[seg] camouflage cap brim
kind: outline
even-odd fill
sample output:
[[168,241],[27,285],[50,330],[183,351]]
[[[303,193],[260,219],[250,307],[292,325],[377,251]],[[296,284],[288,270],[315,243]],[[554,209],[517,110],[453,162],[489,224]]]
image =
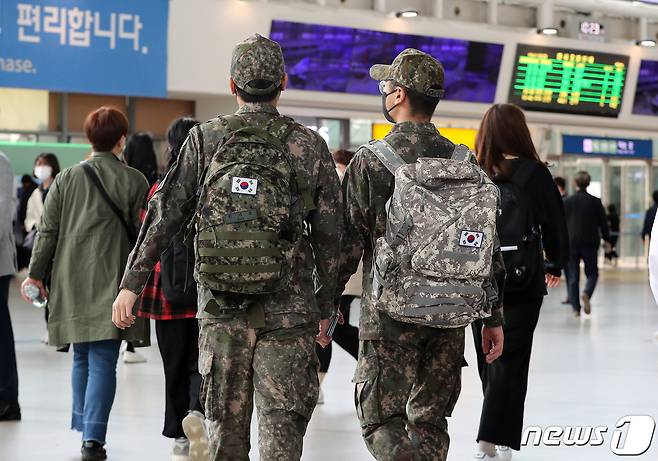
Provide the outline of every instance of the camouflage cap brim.
[[375,80],[382,81],[391,79],[392,71],[392,65],[376,64],[371,67],[369,73],[370,77]]

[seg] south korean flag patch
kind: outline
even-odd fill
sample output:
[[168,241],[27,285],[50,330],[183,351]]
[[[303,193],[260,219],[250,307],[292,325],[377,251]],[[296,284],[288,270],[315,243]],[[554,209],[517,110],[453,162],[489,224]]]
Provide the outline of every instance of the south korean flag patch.
[[467,230],[463,230],[461,233],[459,245],[463,247],[481,248],[482,246],[484,235],[482,232],[471,231]]
[[237,177],[233,177],[232,184],[232,189],[231,189],[233,193],[249,195],[257,195],[258,180],[257,179]]

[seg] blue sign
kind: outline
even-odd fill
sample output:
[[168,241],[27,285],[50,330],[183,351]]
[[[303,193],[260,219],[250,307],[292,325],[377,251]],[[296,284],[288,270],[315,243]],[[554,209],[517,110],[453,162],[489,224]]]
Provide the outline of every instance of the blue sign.
[[110,1],[88,0],[0,0],[0,87],[13,87],[43,89],[52,91],[159,97],[166,96],[167,48],[167,31],[169,0],[114,0]]
[[620,138],[597,137],[592,136],[562,135],[562,145],[564,154],[595,156],[609,156],[642,159],[651,159],[653,155],[653,146],[651,140]]

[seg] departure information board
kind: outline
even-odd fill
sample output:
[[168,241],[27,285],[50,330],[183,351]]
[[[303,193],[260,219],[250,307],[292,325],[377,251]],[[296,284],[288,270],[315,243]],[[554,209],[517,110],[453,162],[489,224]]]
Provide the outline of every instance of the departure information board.
[[543,47],[528,45],[518,45],[513,79],[509,100],[525,109],[532,110],[615,117],[619,114],[628,64],[628,56],[578,50]]

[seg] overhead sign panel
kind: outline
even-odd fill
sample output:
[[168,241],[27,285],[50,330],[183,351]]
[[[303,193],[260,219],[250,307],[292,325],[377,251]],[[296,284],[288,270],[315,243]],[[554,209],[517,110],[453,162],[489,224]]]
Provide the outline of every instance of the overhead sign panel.
[[562,135],[563,152],[566,154],[592,156],[609,156],[642,159],[651,159],[653,155],[653,145],[651,140],[626,138],[614,138],[590,136],[566,135]]
[[41,89],[54,91],[143,96],[166,96],[168,0],[114,0],[110,2],[89,0],[3,0],[0,4],[0,86]]
[[381,63],[390,64],[399,53],[406,48],[414,48],[428,53],[441,61],[445,69],[445,100],[490,103],[494,101],[503,50],[503,44],[488,43],[456,39],[393,33],[362,29],[302,23],[272,20],[270,37],[280,43],[284,53],[290,88],[304,90],[362,94],[379,94],[376,82],[368,76],[371,65]]
[[531,110],[615,117],[619,115],[628,64],[628,56],[577,50],[524,45],[518,45],[509,100],[526,109]]

